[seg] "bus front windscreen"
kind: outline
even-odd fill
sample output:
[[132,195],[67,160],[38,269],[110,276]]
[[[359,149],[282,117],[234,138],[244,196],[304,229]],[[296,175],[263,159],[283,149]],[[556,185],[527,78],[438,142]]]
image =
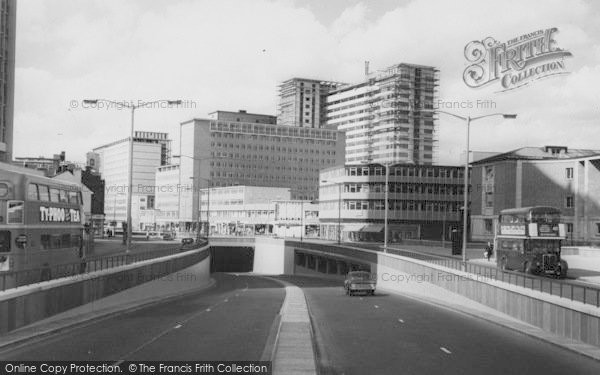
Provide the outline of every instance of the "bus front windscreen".
[[560,241],[556,240],[551,240],[531,239],[528,244],[531,251],[538,253],[542,253],[559,252],[560,250]]

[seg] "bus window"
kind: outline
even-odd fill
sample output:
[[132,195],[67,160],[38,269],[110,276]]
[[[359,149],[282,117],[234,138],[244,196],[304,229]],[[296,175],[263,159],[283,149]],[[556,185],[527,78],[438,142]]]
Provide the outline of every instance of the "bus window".
[[59,194],[59,190],[55,188],[50,188],[50,201],[53,202],[59,202],[60,200]]
[[61,237],[61,241],[62,247],[70,247],[71,245],[71,235],[69,234],[63,234]]
[[51,236],[48,234],[42,234],[41,237],[41,244],[43,249],[47,249],[51,248]]
[[71,235],[71,246],[79,248],[82,244],[82,240],[81,236],[77,235],[73,235],[72,237]]
[[68,203],[68,196],[66,191],[64,190],[60,190],[60,202],[63,203]]
[[52,235],[51,238],[51,248],[56,249],[61,248],[61,239],[60,235]]
[[78,192],[74,191],[69,191],[68,193],[69,199],[69,203],[72,204],[79,204],[78,199]]
[[24,201],[8,201],[7,218],[7,224],[23,224],[24,216],[23,212],[24,210]]
[[39,200],[42,201],[50,201],[50,197],[49,190],[48,186],[44,185],[38,185],[39,196]]
[[503,250],[508,251],[522,252],[523,248],[523,245],[522,240],[503,240],[499,242],[499,249]]
[[36,184],[30,183],[28,186],[28,199],[31,200],[39,200],[38,193],[38,187]]
[[11,232],[9,231],[0,231],[0,252],[9,252],[10,250],[10,246]]

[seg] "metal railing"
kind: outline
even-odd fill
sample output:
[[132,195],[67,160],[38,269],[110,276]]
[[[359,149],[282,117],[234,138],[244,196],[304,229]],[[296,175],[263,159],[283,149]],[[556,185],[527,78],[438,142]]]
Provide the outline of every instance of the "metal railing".
[[[473,280],[495,280],[526,288],[590,305],[600,307],[600,287],[588,285],[575,281],[531,275],[515,271],[504,271],[494,265],[483,265],[466,262],[466,269],[464,261],[448,256],[442,256],[424,252],[396,249],[388,247],[388,253],[394,254],[423,261],[456,270],[465,271],[475,276]],[[299,248],[318,251],[325,254],[341,255],[373,263],[377,263],[377,255],[363,251],[365,250],[381,252],[381,245],[355,243],[338,245],[333,244],[302,242],[293,243]]]
[[45,267],[5,272],[0,272],[0,291],[4,291],[10,289],[31,284],[67,277],[71,277],[139,262],[151,259],[163,257],[202,247],[207,245],[208,241],[201,241],[186,245],[179,244],[165,249],[126,254],[124,253],[112,255],[92,257],[76,262],[61,264]]
[[475,278],[501,281],[514,285],[572,300],[595,306],[600,308],[600,287],[590,286],[574,281],[531,275],[515,271],[504,271],[497,267],[492,265],[483,265],[466,262],[466,267],[462,260],[419,252],[405,250],[393,249],[388,248],[388,252],[394,254],[408,257],[440,265],[449,268],[457,270],[465,271],[476,276]]

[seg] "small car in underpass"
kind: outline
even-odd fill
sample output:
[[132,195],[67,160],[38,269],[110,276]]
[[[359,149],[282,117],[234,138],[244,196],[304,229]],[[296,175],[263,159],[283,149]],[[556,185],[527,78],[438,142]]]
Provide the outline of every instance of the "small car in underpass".
[[364,293],[367,295],[374,295],[376,287],[376,279],[370,272],[366,271],[352,271],[348,273],[344,282],[344,287],[346,294],[352,296],[357,293]]

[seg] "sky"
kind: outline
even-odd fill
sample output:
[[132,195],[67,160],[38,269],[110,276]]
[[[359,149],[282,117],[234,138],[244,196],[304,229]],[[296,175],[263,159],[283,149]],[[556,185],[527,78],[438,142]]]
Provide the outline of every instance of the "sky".
[[[65,150],[68,161],[84,161],[87,150],[129,136],[130,111],[118,107],[86,108],[81,100],[100,98],[131,103],[167,99],[181,99],[184,103],[176,108],[142,108],[136,111],[135,129],[168,132],[177,154],[179,123],[219,110],[239,110],[276,115],[278,98],[277,85],[288,78],[299,77],[354,83],[364,79],[364,60],[374,71],[402,62],[434,66],[439,69],[438,108],[464,116],[478,116],[497,112],[518,114],[517,119],[487,118],[471,123],[471,150],[503,152],[526,146],[560,145],[600,150],[600,2],[591,0],[558,1],[420,0],[328,0],[35,0],[18,0],[17,17],[14,156],[51,156]],[[498,84],[473,89],[463,82],[463,73],[469,64],[465,57],[465,45],[491,37],[502,42],[542,29],[557,28],[554,38],[557,46],[573,54],[564,61],[568,74],[536,81],[519,89],[501,92]],[[437,163],[456,165],[465,149],[465,122],[448,116],[439,115]]]

